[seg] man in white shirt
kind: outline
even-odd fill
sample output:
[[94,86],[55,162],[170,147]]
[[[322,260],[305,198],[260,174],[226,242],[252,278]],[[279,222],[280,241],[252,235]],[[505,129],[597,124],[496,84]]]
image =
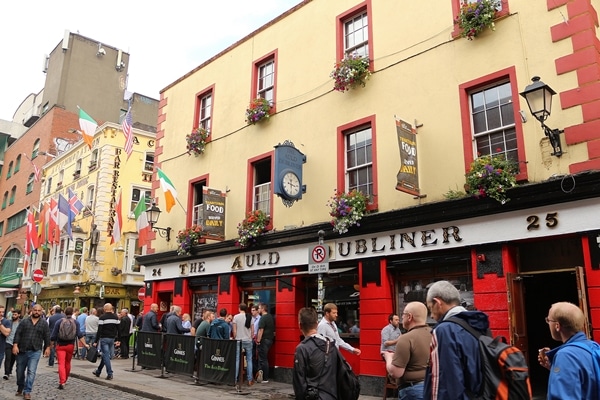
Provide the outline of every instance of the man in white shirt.
[[[241,341],[242,348],[245,352],[246,356],[248,383],[249,387],[253,385],[252,372],[253,372],[252,355],[253,342],[252,338],[251,319],[251,315],[246,313],[248,308],[246,304],[242,303],[239,306],[239,313],[234,316],[232,323],[234,339]],[[240,354],[239,347],[236,346],[236,383],[238,380],[239,376]]]
[[318,326],[318,333],[335,341],[336,347],[341,348],[357,355],[361,355],[361,350],[353,347],[340,338],[335,321],[337,320],[338,310],[336,305],[332,303],[327,303],[324,307],[324,315]]

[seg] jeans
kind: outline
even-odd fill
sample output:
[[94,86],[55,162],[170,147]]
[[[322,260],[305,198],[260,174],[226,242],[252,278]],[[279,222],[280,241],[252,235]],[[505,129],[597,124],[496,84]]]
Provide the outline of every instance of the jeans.
[[112,376],[113,372],[111,364],[111,352],[114,348],[114,338],[100,338],[98,345],[100,347],[101,355],[101,361],[96,372],[99,376],[100,375],[104,366],[106,367],[107,376]]
[[263,338],[258,346],[258,350],[259,364],[258,370],[263,370],[263,381],[268,381],[269,370],[268,355],[270,348],[273,344],[273,340],[269,339],[265,339]]
[[48,360],[48,365],[50,366],[54,366],[54,363],[56,354],[55,347],[51,347],[50,352],[50,354]]
[[422,400],[424,395],[424,382],[420,382],[412,386],[409,386],[398,391],[398,396],[399,400]]
[[[242,346],[241,346],[245,353],[247,368],[247,372],[248,382],[252,381],[253,366],[252,363],[252,355],[253,343],[250,339],[246,341],[241,341]],[[240,350],[238,346],[236,346],[236,383],[239,378],[240,354]]]
[[58,366],[59,384],[65,384],[70,374],[71,366],[71,362],[73,355],[74,348],[74,344],[70,344],[66,345],[56,345],[56,351],[58,362]]
[[[24,394],[31,394],[32,388],[35,378],[38,365],[42,353],[41,349],[36,351],[30,351],[20,352],[16,357],[16,361],[17,365],[16,369],[17,373],[17,383],[18,391],[23,391]],[[25,369],[27,369],[27,377],[25,377]]]

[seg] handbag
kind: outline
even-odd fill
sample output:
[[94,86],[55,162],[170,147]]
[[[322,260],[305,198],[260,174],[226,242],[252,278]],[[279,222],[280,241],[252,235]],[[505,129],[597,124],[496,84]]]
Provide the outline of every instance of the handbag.
[[86,359],[92,363],[96,363],[98,358],[98,351],[97,347],[91,346],[90,347],[87,351],[86,355]]

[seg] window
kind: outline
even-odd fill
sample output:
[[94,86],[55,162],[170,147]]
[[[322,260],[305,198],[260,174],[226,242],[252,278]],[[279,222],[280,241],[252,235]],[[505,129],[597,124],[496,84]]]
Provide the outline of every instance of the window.
[[[59,273],[67,270],[68,254],[69,242],[70,238],[66,237],[61,238],[58,246],[54,248],[53,255],[53,260],[52,264],[54,273]],[[69,272],[72,269],[68,269]]]
[[14,203],[16,196],[16,190],[17,190],[16,186],[13,186],[11,190],[9,202],[9,205],[15,204]]
[[64,178],[64,170],[60,170],[58,176],[58,181],[56,185],[57,187],[57,189],[59,189],[63,186]]
[[277,51],[275,51],[259,60],[254,63],[254,75],[252,81],[253,87],[252,92],[254,98],[263,98],[269,101],[272,107],[274,107],[276,102],[276,83]]
[[3,197],[2,208],[3,209],[5,209],[7,205],[9,193],[10,192],[6,191]]
[[95,187],[92,185],[87,188],[87,192],[84,205],[85,204],[87,207],[88,211],[89,211],[93,210]]
[[32,192],[33,191],[34,179],[34,173],[31,173],[28,178],[26,190],[26,194],[28,194]]
[[202,128],[210,133],[212,128],[213,92],[213,86],[211,88],[200,93],[197,97],[196,107],[195,116],[196,114],[194,128]]
[[154,153],[150,152],[147,152],[145,155],[144,171],[152,173],[154,169]]
[[271,165],[271,156],[252,163],[251,165],[252,171],[252,202],[250,210],[260,210],[269,215],[271,215],[272,194],[271,185],[271,175],[272,170]]
[[140,266],[136,261],[135,256],[143,255],[142,250],[138,244],[138,239],[132,235],[126,235],[126,244],[124,258],[123,262],[125,266],[124,272],[132,272],[137,273],[141,272]]
[[80,176],[82,167],[82,160],[80,157],[76,162],[75,170],[73,174],[74,178],[75,179],[76,179]]
[[74,244],[73,251],[73,256],[72,269],[80,269],[82,268],[82,264],[84,247],[84,239],[78,238],[74,240],[73,246]]
[[516,84],[515,69],[512,67],[479,79],[460,85],[460,97],[463,131],[463,146],[465,154],[465,170],[469,170],[472,160],[482,155],[497,155],[502,154],[519,164],[519,172],[517,179],[522,180],[526,179],[526,164],[522,162],[525,158],[521,120],[515,117],[519,106],[518,91]]
[[20,169],[21,159],[21,154],[19,154],[16,159],[15,164],[14,171],[15,175]]
[[34,143],[32,151],[32,155],[31,158],[32,160],[36,158],[38,156],[40,144],[40,139],[37,139]]
[[190,183],[191,189],[192,198],[190,199],[192,203],[193,213],[192,220],[188,221],[188,226],[193,224],[202,225],[203,221],[203,190],[207,185],[207,177],[202,177]]
[[0,221],[0,238],[3,234],[4,230],[4,221]]
[[98,159],[98,151],[97,149],[93,151],[92,151],[90,159],[89,169],[90,171],[96,168],[97,167]]
[[46,195],[50,194],[51,193],[52,185],[52,177],[49,177],[46,183]]
[[8,251],[2,262],[1,273],[4,277],[9,274],[14,274],[17,272],[17,268],[19,268],[19,261],[21,260],[22,254],[17,248],[13,248]]
[[7,179],[11,177],[13,172],[13,162],[12,160],[9,164],[8,170],[7,173]]
[[130,207],[129,212],[133,212],[142,197],[145,196],[145,202],[147,207],[145,208],[150,208],[152,201],[152,196],[151,189],[139,188],[133,188],[132,190]]
[[18,213],[8,218],[8,225],[6,233],[8,233],[20,228],[24,226],[26,221],[26,210],[23,210]]
[[346,55],[354,53],[364,57],[369,57],[372,53],[372,42],[369,40],[372,36],[371,0],[367,0],[341,15],[337,16],[337,32],[338,40],[337,53],[338,59],[342,59]]

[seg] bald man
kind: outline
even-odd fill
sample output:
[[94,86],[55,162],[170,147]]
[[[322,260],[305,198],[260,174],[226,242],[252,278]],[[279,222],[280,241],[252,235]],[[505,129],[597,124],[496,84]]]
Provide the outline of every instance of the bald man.
[[426,323],[428,311],[426,305],[420,302],[412,302],[407,304],[401,316],[402,326],[407,332],[399,337],[396,346],[394,353],[385,352],[384,357],[386,361],[386,368],[389,375],[396,379],[400,378],[399,386],[399,399],[423,399],[423,388],[426,371],[429,359],[429,352],[431,340],[431,329]]
[[144,332],[160,332],[160,327],[158,323],[157,314],[159,308],[157,303],[152,303],[150,307],[150,311],[145,314],[143,319],[141,331]]
[[565,302],[560,302],[552,305],[546,318],[552,338],[564,344],[551,350],[547,347],[539,350],[538,360],[541,365],[550,370],[547,395],[547,400],[574,399],[589,399],[598,398],[600,391],[600,385],[594,372],[594,362],[592,358],[591,349],[600,345],[592,341],[588,340],[584,332],[585,317],[579,307],[571,303]]

